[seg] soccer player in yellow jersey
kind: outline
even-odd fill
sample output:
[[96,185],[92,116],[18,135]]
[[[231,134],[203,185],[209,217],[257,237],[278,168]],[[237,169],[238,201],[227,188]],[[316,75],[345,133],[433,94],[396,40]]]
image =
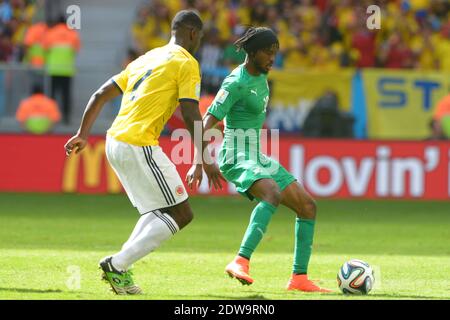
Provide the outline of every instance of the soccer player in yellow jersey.
[[[67,155],[83,150],[87,143],[87,139],[92,125],[106,102],[122,94],[122,101],[119,113],[108,132],[106,140],[106,154],[109,162],[119,178],[130,200],[141,215],[134,230],[120,252],[102,259],[99,264],[103,272],[103,279],[109,282],[115,294],[139,294],[141,290],[134,282],[129,269],[132,264],[154,250],[193,220],[193,215],[183,183],[173,164],[158,145],[158,139],[165,124],[180,103],[186,127],[194,138],[194,121],[202,121],[198,105],[200,90],[200,74],[199,65],[193,56],[199,47],[202,35],[203,24],[199,16],[193,11],[184,10],[177,13],[172,22],[172,38],[166,46],[153,49],[130,63],[124,71],[110,79],[93,94],[88,103],[77,134],[68,140],[65,146]],[[221,174],[216,164],[209,159],[201,159],[210,184],[214,184],[215,188],[221,188]],[[195,140],[196,153],[208,158],[208,152],[203,152],[208,143]],[[202,169],[189,171],[189,181],[201,182]]]

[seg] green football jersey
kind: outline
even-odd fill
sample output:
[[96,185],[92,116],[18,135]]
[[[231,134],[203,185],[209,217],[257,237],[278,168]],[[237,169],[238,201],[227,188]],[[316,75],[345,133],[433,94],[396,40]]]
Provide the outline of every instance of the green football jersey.
[[[269,99],[269,90],[266,73],[258,76],[254,76],[250,75],[243,64],[233,70],[224,80],[221,87],[208,111],[210,113],[220,120],[225,119],[225,129],[256,129],[258,132],[262,127],[266,117],[266,111]],[[224,130],[226,135],[228,130]]]
[[237,191],[248,198],[253,199],[252,195],[247,192],[254,182],[261,179],[273,179],[279,186],[282,191],[296,179],[275,160],[263,154],[260,149],[260,132],[266,117],[266,111],[269,99],[269,90],[266,73],[256,76],[250,75],[243,64],[232,71],[230,75],[224,80],[220,89],[208,111],[219,120],[225,119],[224,141],[218,155],[218,161],[219,167],[224,177],[235,185]]
[[261,158],[266,158],[261,154],[260,145],[260,132],[266,117],[266,111],[269,99],[269,89],[266,75],[253,76],[249,74],[243,63],[229,74],[223,82],[221,88],[207,111],[220,120],[224,119],[225,125],[224,138],[221,150],[219,154],[219,167],[228,164],[234,164],[246,160],[253,159],[257,162],[261,161]]

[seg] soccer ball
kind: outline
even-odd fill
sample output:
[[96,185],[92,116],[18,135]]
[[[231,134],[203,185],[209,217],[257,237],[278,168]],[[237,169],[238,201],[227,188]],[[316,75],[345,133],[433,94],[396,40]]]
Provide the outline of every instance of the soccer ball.
[[352,260],[345,262],[338,272],[337,277],[338,286],[341,291],[345,294],[368,294],[373,287],[375,279],[374,277],[374,273],[370,265],[363,261],[356,259],[352,259]]

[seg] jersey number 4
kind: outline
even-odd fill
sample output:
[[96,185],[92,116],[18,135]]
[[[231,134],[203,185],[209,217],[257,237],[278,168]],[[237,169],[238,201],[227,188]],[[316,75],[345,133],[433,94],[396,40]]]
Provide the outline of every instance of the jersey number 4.
[[132,101],[136,100],[137,96],[137,91],[139,87],[142,83],[144,81],[151,75],[152,71],[152,69],[150,69],[137,81],[133,87],[132,93],[131,91],[130,101]]

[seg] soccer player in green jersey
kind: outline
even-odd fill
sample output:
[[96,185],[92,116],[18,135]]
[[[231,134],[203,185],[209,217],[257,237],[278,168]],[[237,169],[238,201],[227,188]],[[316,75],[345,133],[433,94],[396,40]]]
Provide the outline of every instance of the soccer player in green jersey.
[[[251,28],[235,43],[239,49],[244,49],[247,54],[246,61],[235,69],[227,76],[203,120],[204,130],[212,129],[220,120],[225,119],[224,140],[218,158],[220,169],[224,177],[235,185],[238,192],[252,200],[256,199],[258,203],[251,214],[250,221],[236,258],[226,266],[225,273],[237,279],[243,284],[250,285],[253,281],[249,274],[249,260],[262,238],[273,215],[281,204],[293,210],[296,214],[295,227],[295,242],[293,272],[287,286],[287,290],[298,290],[308,292],[329,292],[329,290],[321,288],[308,279],[307,273],[312,247],[316,214],[316,203],[303,187],[289,172],[276,161],[264,155],[260,150],[260,131],[265,120],[269,96],[267,76],[279,47],[279,42],[274,32],[267,27]],[[193,165],[187,178],[190,187],[197,182],[193,172],[201,169],[201,165]]]

